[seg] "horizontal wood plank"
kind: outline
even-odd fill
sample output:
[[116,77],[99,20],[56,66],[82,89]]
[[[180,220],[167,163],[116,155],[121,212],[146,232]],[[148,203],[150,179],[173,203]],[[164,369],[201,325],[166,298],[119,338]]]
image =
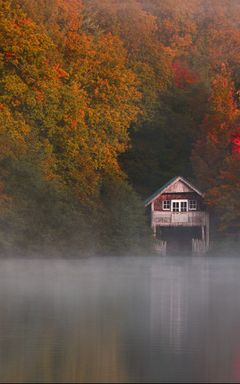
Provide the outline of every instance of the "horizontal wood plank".
[[205,226],[208,222],[208,213],[204,212],[185,212],[179,213],[164,211],[153,211],[152,214],[152,226],[162,226],[166,227],[167,226],[171,227],[180,226],[186,226],[190,227],[197,226]]

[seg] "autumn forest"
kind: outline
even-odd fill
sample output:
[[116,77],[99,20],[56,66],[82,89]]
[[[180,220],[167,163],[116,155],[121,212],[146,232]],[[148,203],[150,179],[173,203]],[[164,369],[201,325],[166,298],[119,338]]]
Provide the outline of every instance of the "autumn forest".
[[214,229],[220,236],[239,235],[240,228],[240,0],[0,0],[0,248],[5,252],[37,252],[41,251],[71,253],[114,253],[123,254],[131,250],[139,252],[149,247],[151,236],[145,215],[143,199],[172,177],[180,174],[192,181],[205,192],[208,209],[212,212]]

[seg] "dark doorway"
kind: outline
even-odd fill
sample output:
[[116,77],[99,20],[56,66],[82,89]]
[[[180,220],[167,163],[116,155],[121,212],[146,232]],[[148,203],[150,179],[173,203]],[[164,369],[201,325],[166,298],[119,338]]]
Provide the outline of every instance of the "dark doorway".
[[190,228],[186,227],[176,227],[172,228],[162,228],[159,234],[162,240],[167,241],[167,255],[192,255],[192,238],[201,238],[201,229],[197,227]]

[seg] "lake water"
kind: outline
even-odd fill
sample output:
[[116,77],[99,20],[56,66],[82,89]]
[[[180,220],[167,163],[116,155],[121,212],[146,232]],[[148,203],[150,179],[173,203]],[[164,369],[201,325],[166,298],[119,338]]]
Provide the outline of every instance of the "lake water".
[[127,258],[98,258],[69,261],[53,260],[0,260],[0,382],[178,382],[211,383],[240,382],[240,258],[170,257],[131,257]]

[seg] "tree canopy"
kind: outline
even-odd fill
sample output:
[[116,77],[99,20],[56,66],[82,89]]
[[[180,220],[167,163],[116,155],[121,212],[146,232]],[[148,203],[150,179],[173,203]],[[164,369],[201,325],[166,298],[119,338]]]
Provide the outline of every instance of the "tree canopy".
[[[238,181],[240,147],[239,106],[240,31],[239,24],[240,7],[238,0],[166,0],[0,0],[0,198],[2,242],[6,239],[4,228],[11,228],[18,242],[20,238],[33,239],[32,243],[40,242],[52,243],[61,237],[80,244],[91,244],[94,235],[96,247],[103,250],[103,243],[108,244],[108,250],[127,248],[131,242],[126,233],[132,233],[132,243],[140,244],[137,228],[146,234],[142,199],[174,175],[180,174],[194,180],[206,193],[208,204],[218,217],[219,228],[226,230],[239,230]],[[120,211],[125,212],[124,202],[132,214],[125,229]],[[34,223],[29,217],[38,216]],[[45,213],[37,216],[38,209]]]

